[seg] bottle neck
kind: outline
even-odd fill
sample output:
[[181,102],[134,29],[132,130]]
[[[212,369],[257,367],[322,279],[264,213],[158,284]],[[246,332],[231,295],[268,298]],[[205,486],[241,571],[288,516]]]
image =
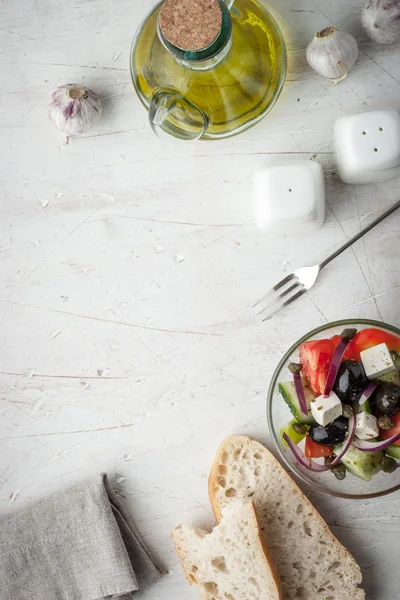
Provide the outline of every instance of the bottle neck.
[[215,67],[225,59],[231,48],[232,44],[232,33],[223,47],[218,53],[211,57],[206,59],[198,60],[183,60],[175,56],[174,57],[177,62],[183,66],[190,69],[194,70],[203,71],[211,69]]
[[204,48],[197,50],[185,50],[171,44],[164,35],[160,26],[160,21],[158,18],[157,29],[159,38],[164,47],[168,50],[178,63],[187,68],[195,70],[207,70],[213,68],[223,60],[229,52],[232,42],[232,24],[230,12],[223,0],[218,0],[222,13],[222,22],[220,32],[211,44]]

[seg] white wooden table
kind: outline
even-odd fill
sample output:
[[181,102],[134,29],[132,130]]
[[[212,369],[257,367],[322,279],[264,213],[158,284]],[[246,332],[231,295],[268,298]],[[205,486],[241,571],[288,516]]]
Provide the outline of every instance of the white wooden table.
[[[185,583],[169,539],[169,531],[181,521],[193,519],[208,526],[213,524],[207,498],[207,474],[218,443],[233,431],[253,435],[268,444],[264,394],[279,357],[296,338],[317,324],[343,317],[376,318],[400,326],[400,214],[395,215],[330,266],[312,292],[267,324],[259,323],[250,306],[258,296],[292,269],[317,261],[400,197],[399,180],[375,186],[352,187],[339,183],[332,151],[332,126],[336,118],[348,112],[397,105],[400,100],[400,46],[379,46],[369,43],[361,32],[359,15],[363,0],[273,0],[289,47],[289,73],[284,92],[274,111],[253,129],[229,140],[167,147],[154,136],[129,78],[129,51],[134,32],[153,2],[149,0],[4,0],[0,5],[1,74],[0,117],[1,244],[0,335],[0,514],[7,514],[46,494],[101,471],[117,478],[143,536],[159,564],[170,571],[159,584],[136,598],[179,600],[198,597]],[[255,168],[278,155],[320,160],[326,171],[328,209],[325,227],[308,239],[273,239],[257,231],[251,220],[251,182]],[[400,505],[398,494],[380,500],[351,502],[311,493],[311,499],[362,565],[369,600],[398,600]],[[62,135],[50,125],[46,113],[49,94],[59,84],[73,81],[95,88],[104,99],[104,115],[98,130],[65,145]],[[313,33],[331,22],[357,35],[360,42],[360,58],[348,79],[336,87],[309,71],[304,50]]]

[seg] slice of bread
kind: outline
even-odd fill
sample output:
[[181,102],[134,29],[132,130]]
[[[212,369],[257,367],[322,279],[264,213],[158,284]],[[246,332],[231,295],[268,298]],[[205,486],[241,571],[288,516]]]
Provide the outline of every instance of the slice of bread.
[[263,445],[245,436],[232,436],[224,441],[218,450],[209,479],[209,497],[215,515],[218,521],[225,507],[238,499],[253,499],[259,524],[280,576],[284,600],[365,600],[365,592],[357,586],[361,583],[362,576],[358,565],[351,555],[332,534],[323,519],[269,451]]
[[196,585],[205,600],[281,600],[279,577],[272,566],[268,553],[261,538],[256,516],[252,502],[234,501],[224,509],[220,524],[216,526],[211,533],[198,529],[192,525],[180,525],[171,534],[185,574],[189,582]]

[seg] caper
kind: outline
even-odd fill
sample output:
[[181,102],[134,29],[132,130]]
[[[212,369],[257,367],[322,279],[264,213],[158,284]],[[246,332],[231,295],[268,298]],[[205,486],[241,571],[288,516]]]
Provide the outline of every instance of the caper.
[[357,329],[353,328],[347,328],[343,330],[340,336],[343,339],[347,341],[349,341],[354,338],[357,333]]
[[304,424],[298,423],[294,423],[292,426],[293,429],[297,434],[302,435],[306,435],[308,430],[307,429]]
[[384,456],[382,459],[381,464],[382,471],[386,473],[393,473],[397,468],[397,461],[392,458],[388,456]]
[[388,430],[394,428],[395,425],[393,421],[390,417],[386,415],[382,415],[378,420],[378,425],[380,429],[384,430]]
[[302,370],[303,367],[302,364],[298,363],[291,362],[288,366],[289,371],[293,374],[299,374]]
[[331,468],[332,472],[338,480],[344,480],[346,476],[347,471],[346,470],[346,466],[341,463]]
[[354,413],[353,409],[350,405],[346,404],[343,404],[342,407],[342,415],[347,418],[349,419],[353,417]]
[[325,466],[331,466],[331,465],[336,459],[336,457],[333,453],[331,456],[325,457],[325,458],[324,462]]

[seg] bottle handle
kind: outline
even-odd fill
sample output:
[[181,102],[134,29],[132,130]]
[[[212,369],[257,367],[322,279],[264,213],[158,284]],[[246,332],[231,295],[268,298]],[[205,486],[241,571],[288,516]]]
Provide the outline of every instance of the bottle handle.
[[183,140],[196,140],[203,136],[207,129],[208,125],[208,120],[205,114],[192,103],[179,94],[170,92],[158,91],[153,97],[149,109],[149,118],[150,124],[153,130],[159,138],[164,139],[170,136]]

